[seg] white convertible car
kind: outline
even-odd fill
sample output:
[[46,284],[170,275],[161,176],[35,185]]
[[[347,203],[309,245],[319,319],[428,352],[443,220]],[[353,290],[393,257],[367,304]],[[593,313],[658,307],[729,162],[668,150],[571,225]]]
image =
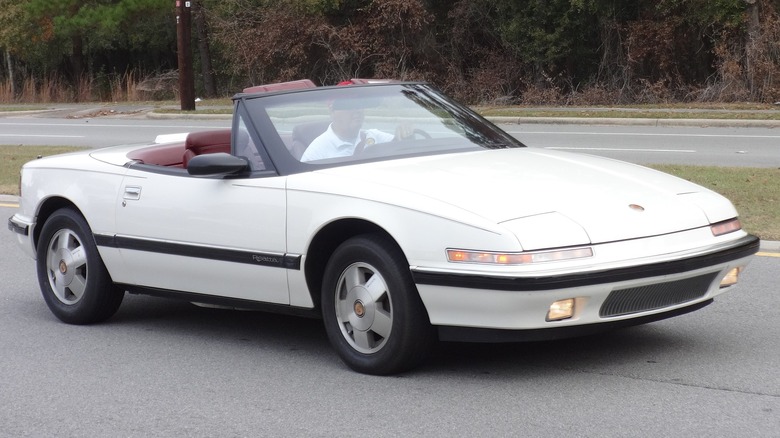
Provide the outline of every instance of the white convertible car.
[[179,298],[202,304],[320,316],[333,347],[348,366],[363,373],[388,374],[410,369],[421,361],[437,339],[488,342],[554,339],[654,321],[702,308],[731,287],[760,245],[758,239],[742,230],[734,206],[720,195],[687,181],[636,165],[601,158],[528,147],[425,83],[354,81],[352,86],[317,87],[305,80],[250,88],[236,96],[233,129],[161,138],[153,144],[119,146],[44,158],[26,164],[21,171],[21,207],[8,223],[22,248],[36,261],[41,293],[52,312],[65,323],[88,324],[107,319],[116,312],[126,292]]

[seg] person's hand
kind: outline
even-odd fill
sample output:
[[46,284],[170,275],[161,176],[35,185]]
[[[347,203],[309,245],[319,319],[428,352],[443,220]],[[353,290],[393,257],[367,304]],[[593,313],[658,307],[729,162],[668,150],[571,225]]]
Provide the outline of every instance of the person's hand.
[[407,122],[403,122],[396,127],[395,136],[394,141],[402,141],[412,139],[415,135],[414,131],[414,127],[412,123]]

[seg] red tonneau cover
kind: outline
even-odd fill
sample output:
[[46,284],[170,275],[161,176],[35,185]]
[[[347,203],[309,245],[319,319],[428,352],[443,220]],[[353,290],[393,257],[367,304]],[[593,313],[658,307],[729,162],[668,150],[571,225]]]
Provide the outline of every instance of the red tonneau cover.
[[245,93],[261,93],[286,90],[308,88],[315,88],[316,86],[310,79],[299,80],[272,84],[254,86],[246,88],[242,91]]

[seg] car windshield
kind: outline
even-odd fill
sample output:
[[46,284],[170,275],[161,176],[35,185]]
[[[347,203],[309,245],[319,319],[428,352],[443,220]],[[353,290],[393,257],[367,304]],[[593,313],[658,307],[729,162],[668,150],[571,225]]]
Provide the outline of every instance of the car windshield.
[[330,165],[360,161],[500,148],[523,147],[522,143],[494,126],[468,108],[453,101],[426,84],[405,84],[329,87],[247,98],[247,106],[264,143],[281,142],[297,161],[312,165]]

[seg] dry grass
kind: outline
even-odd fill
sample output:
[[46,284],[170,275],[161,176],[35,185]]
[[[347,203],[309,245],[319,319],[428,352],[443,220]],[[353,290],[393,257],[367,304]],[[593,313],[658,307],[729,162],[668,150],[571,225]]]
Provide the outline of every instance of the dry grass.
[[141,80],[136,72],[131,71],[123,74],[115,74],[98,79],[83,75],[75,84],[70,84],[55,76],[42,78],[38,77],[27,77],[22,84],[18,83],[14,93],[8,79],[0,83],[0,103],[23,103],[27,104],[42,103],[56,103],[108,101],[119,102],[136,102],[142,99],[137,86]]
[[716,191],[731,200],[740,214],[740,220],[747,231],[765,240],[780,240],[780,169],[774,168],[737,168],[670,165],[652,165],[651,167],[680,177]]
[[84,148],[65,146],[29,146],[7,145],[0,145],[0,194],[5,194],[18,195],[20,169],[24,163],[35,159],[39,156],[46,156],[75,151],[84,149]]

